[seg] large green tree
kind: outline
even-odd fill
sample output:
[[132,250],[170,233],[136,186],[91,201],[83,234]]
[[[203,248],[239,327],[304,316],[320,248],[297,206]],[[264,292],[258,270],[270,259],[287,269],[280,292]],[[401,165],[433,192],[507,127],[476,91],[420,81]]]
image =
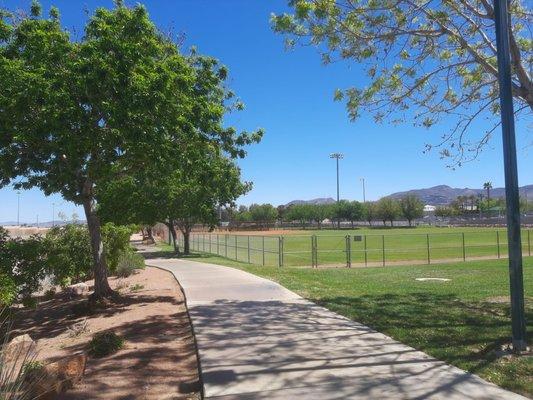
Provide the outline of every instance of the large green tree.
[[270,204],[253,204],[249,206],[249,211],[251,215],[252,220],[257,223],[264,226],[266,228],[268,228],[270,224],[274,223],[278,217],[278,211],[275,207]]
[[[452,157],[451,165],[458,164],[477,155],[499,124],[499,113],[494,11],[491,0],[288,0],[294,12],[273,16],[273,30],[286,34],[288,46],[293,46],[298,43],[317,46],[325,64],[343,59],[352,60],[365,66],[369,83],[363,87],[352,87],[336,91],[336,100],[345,99],[349,115],[352,120],[358,118],[362,111],[373,114],[377,121],[389,120],[393,122],[413,121],[415,126],[445,126],[439,146],[444,157]],[[533,108],[533,40],[531,34],[532,9],[530,1],[512,0],[510,8],[511,20],[509,35],[511,48],[512,75],[512,90],[516,103],[516,115],[530,115]],[[451,124],[440,124],[446,118]]]
[[401,210],[398,201],[390,197],[384,197],[376,202],[377,212],[379,219],[383,221],[384,225],[386,224],[386,221],[390,221],[392,227],[394,222],[401,214]]
[[412,221],[418,218],[422,218],[424,213],[424,205],[418,197],[414,195],[406,195],[399,200],[399,204],[401,211],[402,216],[408,220],[409,226],[412,226]]
[[242,146],[254,140],[257,135],[239,134],[232,128],[224,128],[222,122],[231,94],[224,85],[227,71],[211,58],[181,55],[177,45],[155,28],[144,6],[126,7],[118,0],[114,9],[100,8],[88,19],[82,39],[75,40],[61,26],[58,9],[52,8],[49,17],[41,17],[38,3],[33,3],[30,14],[21,16],[2,10],[0,21],[0,164],[0,185],[14,184],[20,188],[38,187],[46,194],[59,193],[67,200],[83,206],[90,234],[95,280],[94,299],[114,294],[107,281],[107,268],[97,207],[101,188],[108,187],[109,183],[156,164],[163,173],[172,168],[176,160],[185,160],[207,142],[220,147],[232,157],[243,153]]
[[218,205],[234,205],[236,199],[251,189],[251,183],[241,181],[240,170],[231,159],[219,154],[214,154],[201,160],[201,165],[177,173],[171,178],[168,202],[168,214],[169,228],[173,234],[175,226],[181,231],[184,240],[183,251],[186,255],[190,253],[190,234],[195,224],[201,224],[213,227],[218,224]]

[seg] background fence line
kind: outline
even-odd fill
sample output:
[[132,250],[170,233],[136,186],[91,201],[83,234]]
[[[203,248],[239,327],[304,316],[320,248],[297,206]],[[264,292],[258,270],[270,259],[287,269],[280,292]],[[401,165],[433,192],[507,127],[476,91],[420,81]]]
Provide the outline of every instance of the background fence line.
[[[246,263],[265,266],[310,266],[314,268],[321,266],[382,266],[414,263],[419,264],[430,264],[434,262],[461,261],[480,259],[499,259],[507,256],[507,235],[497,230],[490,232],[422,233],[397,234],[297,235],[270,236],[266,235],[237,235],[213,233],[192,233],[190,239],[191,250],[216,255]],[[527,229],[522,233],[522,251],[524,256],[531,256],[531,230]],[[182,248],[184,244],[183,235],[178,235],[178,245]]]

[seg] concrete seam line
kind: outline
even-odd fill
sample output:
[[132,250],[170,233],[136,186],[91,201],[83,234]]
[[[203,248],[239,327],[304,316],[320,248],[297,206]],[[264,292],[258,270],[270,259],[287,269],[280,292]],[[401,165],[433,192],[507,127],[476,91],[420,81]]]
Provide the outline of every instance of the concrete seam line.
[[200,354],[199,353],[199,349],[193,322],[189,312],[188,301],[187,296],[182,286],[177,278],[174,273],[164,268],[158,266],[146,264],[146,266],[159,269],[168,273],[173,277],[177,284],[184,298],[187,316],[190,326],[194,345],[198,368],[198,373],[200,384],[200,391],[201,399],[205,399],[205,393]]

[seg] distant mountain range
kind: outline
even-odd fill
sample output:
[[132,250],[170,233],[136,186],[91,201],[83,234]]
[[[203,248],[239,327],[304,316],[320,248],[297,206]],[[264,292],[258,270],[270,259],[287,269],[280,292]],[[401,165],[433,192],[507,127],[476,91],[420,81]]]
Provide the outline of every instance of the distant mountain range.
[[332,204],[336,201],[332,198],[315,198],[317,199],[305,200],[294,200],[286,204],[285,206],[295,205],[308,204],[316,205],[317,204]]
[[[394,193],[388,196],[397,199],[401,198],[407,195],[415,195],[425,204],[438,206],[439,205],[448,205],[459,196],[466,196],[482,194],[486,196],[487,191],[485,189],[455,188],[445,185],[441,185],[423,189],[417,189],[401,192]],[[494,188],[490,190],[490,196],[493,198],[501,198],[505,197],[505,188]],[[533,185],[528,185],[520,188],[520,195],[523,196],[527,193],[529,198],[533,201]]]

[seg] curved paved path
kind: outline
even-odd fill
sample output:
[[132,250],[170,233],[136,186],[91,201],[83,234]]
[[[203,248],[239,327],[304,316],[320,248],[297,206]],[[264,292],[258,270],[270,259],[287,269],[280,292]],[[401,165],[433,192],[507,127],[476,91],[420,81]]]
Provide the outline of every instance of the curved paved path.
[[367,327],[347,319],[303,299],[299,296],[275,283],[233,268],[176,259],[151,259],[146,263],[172,271],[184,289],[198,344],[206,398],[221,400],[303,399],[307,400],[354,399],[440,399],[453,400],[478,399],[511,400],[524,398],[417,351]]

